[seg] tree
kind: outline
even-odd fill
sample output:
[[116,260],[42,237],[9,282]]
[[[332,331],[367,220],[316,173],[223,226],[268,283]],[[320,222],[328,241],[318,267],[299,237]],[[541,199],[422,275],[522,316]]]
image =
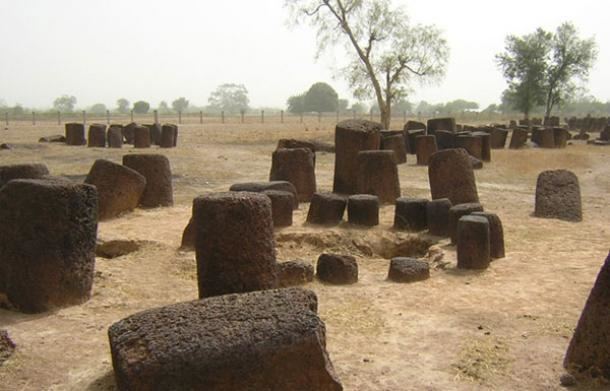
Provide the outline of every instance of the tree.
[[179,97],[181,98],[178,98],[172,102],[172,107],[174,111],[179,112],[183,112],[187,109],[189,105],[189,101],[183,97]]
[[427,116],[430,115],[435,115],[435,114],[437,110],[437,106],[431,104],[426,101],[422,100],[418,105],[416,109],[416,112]]
[[149,103],[145,101],[138,101],[134,103],[133,107],[133,111],[138,114],[145,114],[149,111],[150,107]]
[[368,112],[368,108],[367,107],[364,103],[360,102],[356,102],[354,103],[353,103],[350,109],[352,111],[357,114],[362,114]]
[[211,109],[217,111],[224,111],[230,113],[236,113],[248,110],[249,104],[248,92],[246,88],[243,84],[237,84],[227,83],[218,86],[216,90],[212,92],[208,100]]
[[161,114],[167,114],[171,112],[171,110],[169,107],[167,102],[165,101],[161,101],[158,106],[158,112]]
[[63,96],[56,98],[53,103],[53,106],[55,110],[63,112],[73,112],[75,105],[77,101],[76,97],[67,95],[63,95]]
[[389,129],[392,103],[406,95],[408,86],[414,78],[422,80],[432,80],[443,75],[448,57],[448,46],[438,30],[433,26],[410,25],[406,13],[400,8],[392,8],[389,0],[285,0],[285,4],[289,8],[293,22],[297,24],[305,18],[317,31],[318,45],[318,54],[337,42],[345,42],[349,55],[349,63],[343,71],[357,99],[374,97],[380,109],[380,118],[383,125]]
[[305,98],[304,94],[298,94],[300,95],[295,95],[288,98],[287,103],[287,108],[288,112],[295,114],[300,114],[305,112]]
[[117,106],[117,112],[122,113],[120,114],[125,114],[129,112],[130,103],[127,99],[123,98],[121,98],[116,101]]
[[343,112],[347,111],[349,106],[349,102],[348,99],[339,99],[338,102],[338,110],[339,112]]
[[439,105],[438,109],[442,112],[451,113],[457,113],[469,110],[475,110],[479,109],[479,104],[475,102],[462,99],[458,99],[453,101],[448,102],[443,105]]
[[102,103],[96,103],[89,108],[89,112],[93,114],[105,114],[107,109],[105,105]]
[[304,101],[305,111],[322,113],[323,112],[336,112],[338,104],[338,94],[328,83],[319,82],[313,84],[305,94],[304,97]]
[[572,23],[566,22],[557,28],[551,42],[552,52],[546,72],[545,88],[546,92],[545,117],[549,118],[554,107],[561,104],[573,96],[576,88],[572,80],[576,78],[580,79],[584,81],[588,78],[589,71],[597,58],[597,52],[595,40],[593,38],[585,39],[580,39],[576,28]]
[[502,97],[516,109],[524,113],[525,119],[529,119],[529,115],[533,108],[545,103],[545,79],[547,67],[547,60],[551,47],[552,35],[539,27],[534,33],[519,37],[511,35],[506,38],[505,52],[496,55],[496,60],[508,83],[508,88]]

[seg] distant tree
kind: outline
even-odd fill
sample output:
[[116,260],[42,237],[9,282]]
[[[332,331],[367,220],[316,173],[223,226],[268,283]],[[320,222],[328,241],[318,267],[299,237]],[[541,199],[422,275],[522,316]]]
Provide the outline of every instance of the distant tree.
[[96,103],[90,107],[88,111],[93,114],[105,114],[107,109],[106,106],[102,103]]
[[158,112],[161,114],[166,114],[171,112],[171,110],[169,107],[167,102],[165,101],[161,101],[159,104],[158,108]]
[[337,110],[338,102],[338,93],[328,84],[323,82],[319,82],[313,84],[305,94],[304,99],[305,111],[312,112],[334,112]]
[[357,114],[362,114],[368,112],[368,108],[364,103],[360,102],[357,102],[353,103],[350,109],[352,111]]
[[24,114],[25,112],[24,108],[19,104],[16,104],[11,110],[13,115],[16,116],[20,116]]
[[243,110],[248,110],[249,104],[248,92],[246,88],[243,84],[237,84],[227,83],[221,85],[212,93],[208,99],[210,109],[217,111],[224,111],[230,113],[237,113]]
[[395,103],[394,106],[394,111],[398,113],[410,113],[413,111],[413,107],[414,107],[412,103],[404,99],[401,99]]
[[130,108],[130,103],[127,99],[123,98],[119,98],[116,103],[117,105],[117,112],[123,114],[125,114],[129,112],[130,111],[129,106]]
[[183,97],[179,97],[181,98],[178,98],[172,102],[172,107],[174,111],[179,112],[183,112],[187,109],[189,105],[189,101]]
[[500,107],[499,105],[495,104],[491,104],[481,111],[481,113],[487,113],[492,114],[499,113],[501,112]]
[[426,101],[422,100],[418,105],[416,109],[416,112],[427,116],[431,115],[435,115],[435,114],[437,110],[437,106],[431,104]]
[[479,104],[475,102],[462,99],[458,99],[445,103],[440,110],[440,111],[448,113],[457,113],[469,110],[475,110],[479,109]]
[[516,109],[524,114],[525,119],[529,118],[530,113],[534,107],[545,103],[545,80],[547,68],[547,60],[552,46],[552,35],[539,27],[534,33],[525,35],[521,37],[511,35],[506,38],[505,52],[496,55],[496,60],[508,83],[508,88],[505,92],[503,98]]
[[77,101],[76,97],[67,95],[62,95],[64,96],[59,97],[54,100],[53,105],[54,109],[63,112],[73,112],[75,105]]
[[339,99],[338,102],[338,108],[339,112],[344,112],[348,110],[349,105],[349,101],[346,99]]
[[589,72],[597,58],[597,52],[595,40],[593,38],[585,39],[580,39],[576,28],[572,23],[566,22],[557,28],[556,33],[552,36],[551,47],[551,56],[547,59],[548,63],[546,71],[545,90],[546,90],[545,117],[550,117],[552,111],[555,106],[561,104],[572,97],[576,89],[573,79],[576,78],[585,81],[588,77]]
[[433,26],[414,26],[409,24],[407,14],[400,8],[392,8],[389,0],[285,0],[285,4],[289,7],[294,24],[306,19],[317,31],[318,45],[318,55],[330,46],[344,42],[350,56],[348,65],[343,71],[356,98],[375,98],[380,109],[380,119],[385,128],[389,127],[392,104],[406,95],[408,85],[415,79],[424,80],[432,80],[444,74],[448,56],[448,46],[438,29]]
[[304,94],[298,94],[300,95],[295,95],[288,98],[287,103],[287,108],[288,112],[295,114],[299,114],[305,112],[305,98]]
[[144,101],[138,101],[134,103],[133,107],[133,111],[138,114],[143,114],[147,113],[150,109],[150,105],[148,102]]

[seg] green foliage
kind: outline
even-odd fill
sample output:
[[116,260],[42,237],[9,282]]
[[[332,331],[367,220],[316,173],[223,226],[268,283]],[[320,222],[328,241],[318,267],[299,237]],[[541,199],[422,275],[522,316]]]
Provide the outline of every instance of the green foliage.
[[300,95],[295,95],[288,98],[287,103],[287,111],[294,114],[300,114],[305,112],[305,94],[298,94]]
[[184,112],[189,106],[189,101],[183,97],[179,97],[181,98],[178,98],[172,102],[172,107],[174,111],[179,112]]
[[129,112],[130,103],[127,99],[123,98],[119,98],[116,103],[117,105],[117,112],[123,114],[125,114]]
[[242,110],[246,112],[249,108],[249,103],[248,92],[246,88],[243,84],[238,84],[226,83],[217,87],[217,89],[208,97],[209,109],[216,112],[224,111],[228,113],[240,113]]
[[363,114],[368,112],[369,111],[367,105],[361,102],[357,102],[353,103],[350,109],[352,111],[357,114]]
[[77,101],[76,97],[67,95],[63,95],[63,96],[56,98],[53,103],[53,106],[55,110],[67,113],[69,113],[73,112],[75,105]]
[[311,86],[304,96],[304,102],[305,110],[309,112],[336,112],[338,105],[338,95],[332,87],[326,83],[318,82]]
[[89,108],[88,111],[89,112],[93,114],[105,114],[107,109],[105,105],[102,103],[96,103]]
[[140,100],[134,103],[133,108],[134,113],[141,114],[147,114],[150,109],[150,105],[148,102]]
[[550,116],[554,108],[573,97],[578,87],[573,83],[574,79],[586,80],[590,70],[597,57],[596,43],[592,38],[585,40],[578,38],[576,29],[571,23],[567,22],[557,28],[555,33],[547,32],[540,28],[533,33],[519,37],[511,35],[506,38],[505,52],[496,55],[496,60],[508,83],[508,88],[503,94],[503,101],[522,112],[528,117],[530,112],[540,105],[544,105],[545,116]]
[[392,7],[390,0],[285,0],[285,5],[290,9],[292,21],[296,24],[305,20],[316,30],[318,45],[318,56],[332,45],[344,43],[350,56],[348,66],[340,72],[347,78],[356,98],[360,99],[374,97],[380,109],[381,122],[388,128],[393,103],[406,96],[409,87],[414,80],[425,81],[436,80],[444,74],[448,56],[448,45],[438,29],[432,26],[411,25],[403,9]]
[[346,112],[348,109],[349,105],[349,101],[346,99],[339,99],[338,102],[338,108],[339,112]]
[[172,112],[172,111],[169,107],[167,102],[166,101],[162,101],[159,103],[158,110],[159,114],[168,114]]

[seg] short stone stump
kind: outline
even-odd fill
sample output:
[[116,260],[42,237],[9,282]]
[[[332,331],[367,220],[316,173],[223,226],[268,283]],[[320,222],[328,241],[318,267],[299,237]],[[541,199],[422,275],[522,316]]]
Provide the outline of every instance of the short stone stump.
[[123,165],[136,171],[146,178],[146,186],[143,194],[140,200],[140,206],[147,208],[152,208],[173,205],[173,196],[172,175],[169,159],[163,155],[153,154],[129,154],[123,156]]
[[313,292],[297,288],[228,295],[201,300],[179,303],[134,314],[112,325],[108,331],[113,366],[117,385],[120,390],[309,390],[338,391],[343,389],[325,349],[325,325],[317,315],[317,298]]
[[446,198],[431,200],[426,205],[426,217],[429,233],[436,236],[445,237],[449,237],[449,211],[452,206],[452,204],[450,200]]
[[277,263],[277,268],[279,287],[283,288],[300,285],[313,281],[314,273],[314,269],[312,265],[299,261],[287,261]]
[[428,228],[427,219],[427,208],[428,200],[419,198],[410,198],[402,197],[397,199],[396,198],[394,218],[394,228],[400,230],[417,231],[421,231]]
[[582,209],[580,189],[578,179],[576,175],[570,171],[566,170],[551,170],[543,172],[538,176],[536,190],[535,209],[534,215],[537,217],[548,218],[554,218],[567,221],[577,222],[582,221]]
[[353,284],[358,281],[358,265],[355,258],[353,256],[332,254],[321,254],[318,259],[316,267],[317,278],[324,282],[337,285],[344,285]]
[[180,249],[185,250],[195,250],[195,242],[196,238],[195,227],[192,216],[184,229],[181,240],[181,244]]
[[123,127],[123,134],[125,143],[130,144],[134,144],[135,140],[135,128],[139,126],[136,122],[131,122]]
[[133,210],[139,205],[141,198],[146,186],[146,178],[133,169],[107,160],[100,159],[95,161],[88,174],[84,182],[96,186],[98,193],[98,217],[100,221],[112,218]]
[[62,181],[39,179],[17,179],[10,182],[0,189],[0,269],[0,291],[5,293],[10,303],[20,311],[28,313],[40,313],[54,308],[83,303],[89,299],[94,275],[95,253],[97,230],[97,191],[93,186]]
[[16,179],[40,179],[45,177],[49,175],[49,172],[47,166],[43,164],[19,164],[13,165],[0,166],[0,188],[11,180]]
[[388,280],[401,283],[407,283],[421,281],[428,279],[430,276],[429,264],[427,262],[418,260],[414,258],[402,257],[396,257],[391,259],[388,275]]
[[474,135],[460,135],[455,138],[455,144],[456,148],[462,148],[466,150],[468,154],[482,161],[482,139]]
[[232,293],[240,293],[258,290],[277,288],[278,284],[277,279],[271,201],[269,197],[260,193],[236,192],[212,193],[193,199],[193,219],[195,226],[195,239],[199,296],[201,298]]
[[150,139],[152,145],[158,145],[160,144],[162,129],[161,125],[158,123],[152,123],[154,124],[149,124],[143,125],[149,129]]
[[348,217],[348,222],[351,224],[369,227],[375,226],[379,224],[379,199],[377,196],[364,194],[355,195],[349,196],[347,203]]
[[400,197],[400,186],[397,166],[393,151],[376,150],[378,151],[362,151],[357,154],[357,194],[369,194],[377,196],[381,204],[394,203],[396,198]]
[[268,196],[271,200],[273,224],[274,228],[287,227],[293,225],[293,214],[294,196],[291,192],[276,190],[264,190],[262,193]]
[[504,149],[505,147],[508,134],[508,129],[501,129],[496,127],[491,129],[490,136],[490,147],[493,149]]
[[342,221],[347,202],[346,197],[332,193],[315,193],[312,198],[309,209],[306,221],[307,223],[320,225],[331,226],[337,225]]
[[490,263],[490,245],[489,224],[487,218],[480,216],[472,216],[468,215],[461,218],[458,222],[457,247],[457,267],[461,269],[486,269]]
[[159,143],[160,148],[172,148],[176,146],[176,141],[175,139],[177,135],[177,126],[172,124],[164,124],[161,129],[161,133]]

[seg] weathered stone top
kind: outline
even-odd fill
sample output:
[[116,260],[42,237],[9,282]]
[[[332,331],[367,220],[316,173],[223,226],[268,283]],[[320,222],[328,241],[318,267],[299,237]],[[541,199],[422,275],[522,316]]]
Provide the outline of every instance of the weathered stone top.
[[343,129],[358,132],[376,133],[380,132],[383,128],[382,124],[375,122],[367,120],[359,119],[350,119],[339,122],[336,126],[337,129]]

